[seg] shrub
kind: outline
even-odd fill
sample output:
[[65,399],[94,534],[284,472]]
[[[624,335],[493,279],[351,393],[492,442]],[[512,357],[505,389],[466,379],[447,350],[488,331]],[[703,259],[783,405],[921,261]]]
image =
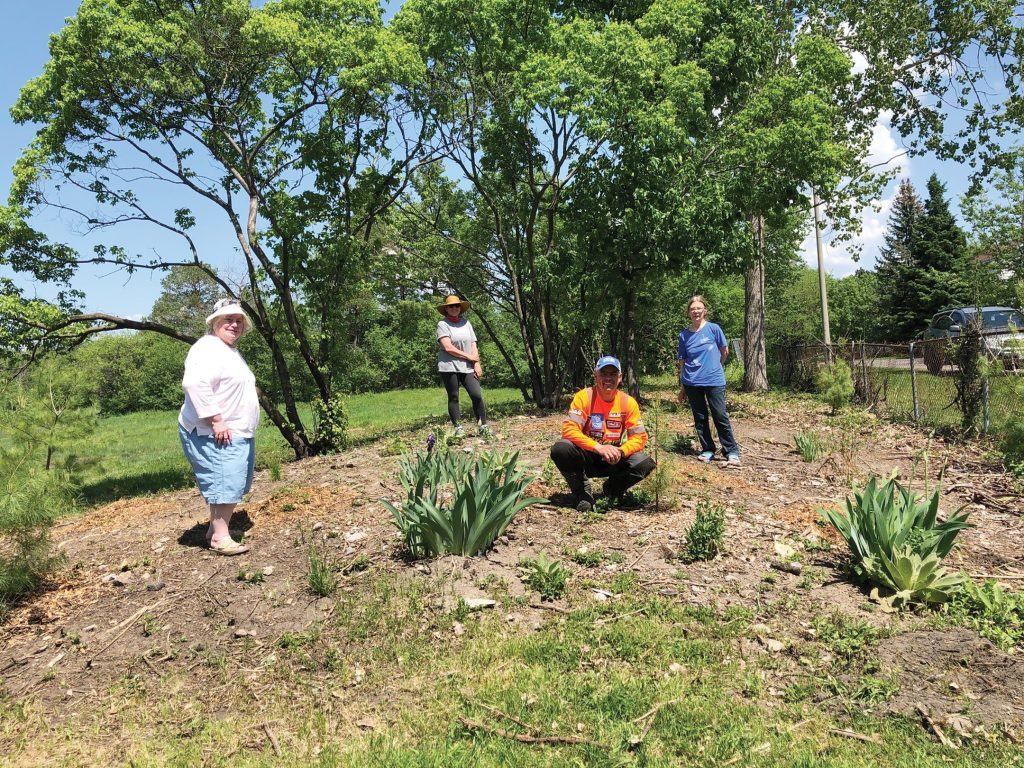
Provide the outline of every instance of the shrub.
[[341,451],[348,447],[349,443],[347,428],[349,419],[347,410],[341,397],[332,397],[326,402],[318,398],[311,403],[315,422],[315,444],[322,450],[333,452]]
[[815,386],[825,402],[830,405],[833,415],[850,403],[854,393],[854,386],[850,368],[843,360],[836,358],[832,363],[819,369],[815,377]]
[[817,433],[811,432],[801,432],[794,435],[794,443],[804,462],[810,463],[816,460],[821,452],[823,447],[820,437]]
[[19,598],[35,589],[50,572],[62,562],[62,557],[51,554],[49,532],[55,520],[75,509],[72,488],[66,477],[58,471],[42,471],[36,470],[27,475],[9,476],[0,494],[0,617]]
[[962,576],[948,574],[940,563],[949,553],[959,532],[968,527],[967,514],[958,510],[942,522],[937,521],[940,493],[938,488],[928,497],[921,497],[909,487],[904,487],[894,476],[881,485],[873,474],[863,490],[846,499],[846,514],[833,510],[818,511],[846,540],[854,559],[853,571],[874,587],[873,596],[878,598],[880,589],[890,594],[884,599],[894,607],[916,602],[930,604],[946,602],[962,583]]
[[686,533],[685,542],[682,557],[687,562],[710,560],[722,551],[724,547],[725,513],[721,505],[714,504],[705,498],[698,502],[694,521]]
[[400,479],[408,495],[400,507],[384,501],[391,513],[411,556],[415,558],[448,554],[472,556],[487,550],[504,531],[522,508],[545,499],[523,497],[526,487],[533,479],[517,468],[518,453],[508,454],[492,451],[473,455],[458,451],[435,450],[431,453],[400,459]]
[[526,570],[526,575],[524,580],[530,588],[540,593],[543,600],[556,600],[564,595],[570,571],[562,565],[560,561],[552,559],[542,550],[535,559],[524,559],[521,564]]
[[[1024,413],[1017,409],[1005,422],[999,448],[1002,454],[1004,463],[1008,469],[1020,478],[1024,478]],[[1024,402],[1024,380],[1015,380],[1013,386],[1013,392],[1015,396],[1015,402],[1020,403]]]

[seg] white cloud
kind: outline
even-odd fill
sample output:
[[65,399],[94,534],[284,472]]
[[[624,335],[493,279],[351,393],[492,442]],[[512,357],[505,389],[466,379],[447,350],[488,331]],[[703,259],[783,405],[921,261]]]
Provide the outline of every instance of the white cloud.
[[[908,177],[911,173],[909,158],[889,124],[889,115],[882,116],[878,124],[874,127],[867,162],[879,170],[896,170],[896,177],[885,190],[885,196],[865,208],[861,215],[861,233],[849,242],[832,244],[835,234],[826,224],[823,234],[823,253],[826,271],[834,277],[842,277],[852,273],[859,268],[869,269],[873,268],[887,228],[891,207],[900,179]],[[816,269],[817,257],[813,227],[801,246],[801,252],[806,263]],[[859,252],[860,256],[859,262],[852,255]]]

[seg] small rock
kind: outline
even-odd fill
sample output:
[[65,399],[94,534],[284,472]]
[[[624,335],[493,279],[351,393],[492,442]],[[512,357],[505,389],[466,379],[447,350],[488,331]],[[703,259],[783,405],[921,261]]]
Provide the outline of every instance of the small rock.
[[356,667],[353,674],[354,683],[356,684],[360,683],[364,680],[365,676],[365,670],[360,667]]
[[784,644],[776,639],[768,639],[765,641],[765,645],[768,651],[775,653],[781,652],[784,648]]
[[356,722],[357,727],[363,730],[372,731],[380,729],[380,722],[373,718],[364,718]]
[[762,635],[767,634],[771,631],[768,625],[763,623],[756,623],[749,626],[750,631],[756,635]]
[[591,591],[594,597],[594,599],[600,602],[606,601],[610,599],[614,596],[613,593],[601,589],[593,588],[592,587]]
[[155,592],[164,589],[165,583],[161,581],[155,581],[150,583],[146,587],[147,591]]
[[323,522],[318,521],[312,524],[312,530],[315,530],[314,531],[322,529],[324,526]]
[[344,536],[346,543],[353,544],[362,541],[368,538],[366,533],[358,529],[354,529]]
[[739,579],[736,575],[732,574],[728,574],[724,577],[724,581],[729,582],[735,582]]
[[453,622],[453,633],[457,636],[463,636],[466,632],[465,626],[460,622]]
[[469,610],[476,611],[480,611],[484,609],[495,607],[497,604],[495,600],[484,598],[464,598],[464,601]]
[[691,591],[696,594],[698,594],[704,591],[705,590],[701,587],[697,585],[691,585]]
[[95,631],[97,627],[95,624],[92,624],[87,626],[82,629],[83,632],[88,632]]
[[274,566],[265,566],[262,570],[262,574],[265,576],[269,576],[273,575],[274,571]]
[[686,667],[678,663],[672,663],[669,667],[670,674],[675,675],[683,674],[687,671]]
[[256,635],[255,631],[239,628],[234,631],[234,637],[238,638],[253,637]]

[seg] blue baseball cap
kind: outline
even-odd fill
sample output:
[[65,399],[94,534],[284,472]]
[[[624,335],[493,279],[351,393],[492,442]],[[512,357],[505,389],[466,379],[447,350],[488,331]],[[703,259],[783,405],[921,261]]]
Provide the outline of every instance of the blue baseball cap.
[[607,366],[611,366],[621,372],[621,365],[619,359],[613,356],[607,355],[598,359],[596,364],[594,370],[598,371]]

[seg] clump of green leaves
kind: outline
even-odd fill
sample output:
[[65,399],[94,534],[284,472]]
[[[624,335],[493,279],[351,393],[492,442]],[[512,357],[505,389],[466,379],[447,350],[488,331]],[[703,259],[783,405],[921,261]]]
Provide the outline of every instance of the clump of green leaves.
[[584,567],[594,568],[600,566],[606,556],[599,550],[592,550],[588,548],[582,547],[575,550],[567,550],[566,553],[572,561]]
[[415,558],[453,554],[473,556],[486,551],[522,509],[543,499],[524,496],[526,486],[534,479],[517,468],[518,455],[492,451],[470,454],[436,449],[433,453],[404,458],[400,462],[400,478],[407,495],[400,507],[385,501],[410,555]]
[[1010,651],[1015,647],[1024,648],[1024,591],[1010,592],[1004,591],[995,580],[989,579],[979,586],[971,581],[965,582],[962,589],[945,607],[947,614],[955,623],[970,627],[1005,651]]
[[827,615],[819,615],[814,618],[813,624],[817,638],[837,656],[846,661],[851,661],[860,657],[877,644],[880,638],[880,632],[862,619],[855,619],[838,612]]
[[815,386],[822,399],[832,408],[832,415],[836,414],[850,403],[854,394],[854,387],[851,370],[844,360],[836,358],[833,362],[819,369],[815,376]]
[[816,460],[823,450],[824,446],[819,435],[815,432],[808,432],[802,431],[794,435],[794,443],[804,462],[810,463]]
[[844,537],[853,556],[853,571],[874,587],[872,596],[894,607],[915,603],[933,604],[946,602],[961,587],[963,576],[949,574],[940,563],[949,553],[959,532],[968,527],[967,514],[959,510],[940,523],[938,516],[940,492],[938,488],[929,496],[920,496],[909,486],[903,486],[895,476],[880,485],[877,476],[872,475],[863,490],[846,499],[844,512],[819,508],[819,514]]
[[313,594],[323,598],[334,594],[337,587],[337,580],[334,574],[333,564],[328,556],[320,551],[314,542],[310,542],[307,553],[307,584]]
[[554,600],[560,598],[564,595],[570,574],[569,570],[562,565],[560,561],[550,558],[545,551],[541,551],[536,558],[521,560],[521,565],[526,571],[524,581],[532,589],[540,593],[543,600]]
[[314,399],[311,403],[315,425],[315,435],[314,442],[319,449],[326,452],[337,452],[346,449],[349,445],[348,429],[349,417],[344,401],[341,397],[335,396],[326,401],[321,398]]
[[724,550],[725,511],[722,506],[704,498],[698,502],[694,521],[687,531],[681,557],[684,561],[689,562],[710,560]]
[[399,437],[395,436],[386,442],[380,451],[380,456],[396,456],[405,453],[407,449],[405,442]]

